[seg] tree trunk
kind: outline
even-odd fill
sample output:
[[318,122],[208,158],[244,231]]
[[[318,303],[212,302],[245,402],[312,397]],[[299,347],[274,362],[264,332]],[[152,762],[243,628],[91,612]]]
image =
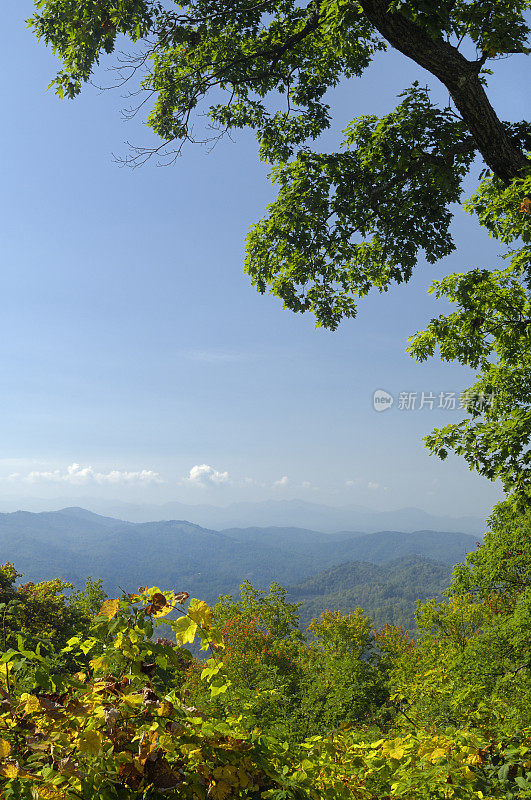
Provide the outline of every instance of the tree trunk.
[[497,177],[507,183],[530,169],[530,162],[508,134],[489,101],[479,76],[480,63],[469,61],[454,47],[442,39],[431,38],[425,31],[402,15],[388,12],[388,0],[360,0],[360,4],[367,18],[387,41],[396,49],[437,77],[447,88],[453,100],[487,165]]

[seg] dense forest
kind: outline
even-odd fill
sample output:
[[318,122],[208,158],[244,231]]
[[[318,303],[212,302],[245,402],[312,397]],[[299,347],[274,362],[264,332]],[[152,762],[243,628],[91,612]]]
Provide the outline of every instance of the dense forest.
[[289,589],[289,598],[300,605],[299,613],[303,630],[326,608],[346,613],[356,608],[362,608],[371,618],[377,628],[387,624],[398,625],[414,634],[416,627],[415,615],[416,601],[431,598],[440,600],[449,583],[451,570],[446,564],[416,556],[405,556],[382,565],[360,562],[348,562],[324,571]]
[[[0,782],[4,798],[113,798],[169,796],[195,798],[373,798],[526,798],[531,794],[530,639],[531,538],[529,516],[506,501],[497,507],[483,545],[455,567],[446,597],[418,603],[415,636],[395,624],[377,625],[360,609],[324,611],[301,632],[299,607],[277,583],[264,592],[245,581],[238,596],[223,596],[212,607],[176,588],[143,587],[115,599],[107,598],[99,581],[89,581],[81,592],[58,579],[24,584],[12,564],[0,569],[1,659]],[[334,598],[342,598],[349,572],[358,571],[372,588],[375,570],[384,569],[398,578],[433,569],[435,563],[407,558],[390,565],[346,564],[307,582],[304,591],[317,593],[323,580]]]
[[[476,548],[476,538],[469,535],[439,531],[420,531],[408,533],[385,531],[365,535],[352,533],[326,534],[295,528],[252,528],[217,532],[183,521],[132,523],[93,514],[82,509],[70,508],[55,512],[0,514],[0,553],[17,567],[27,581],[39,582],[54,574],[80,588],[87,575],[98,576],[106,593],[114,597],[122,591],[133,591],[149,579],[153,584],[169,586],[185,586],[188,592],[213,604],[221,594],[236,594],[244,580],[262,590],[275,581],[288,588],[290,599],[301,603],[301,623],[304,627],[325,608],[348,610],[360,606],[379,624],[394,622],[410,629],[414,628],[415,600],[439,595],[448,585],[452,565],[463,561],[467,552]],[[164,560],[152,546],[154,539],[164,551]]]

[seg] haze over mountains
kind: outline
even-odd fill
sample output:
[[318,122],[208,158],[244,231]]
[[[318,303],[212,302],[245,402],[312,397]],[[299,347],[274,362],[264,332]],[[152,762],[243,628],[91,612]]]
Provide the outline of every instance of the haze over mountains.
[[357,505],[336,507],[299,500],[270,500],[262,502],[241,502],[222,507],[211,505],[194,505],[172,502],[161,505],[138,505],[99,498],[63,498],[52,499],[18,498],[4,499],[0,506],[5,512],[21,508],[36,512],[57,510],[64,507],[81,506],[95,513],[133,522],[147,522],[165,520],[188,520],[203,527],[216,530],[246,527],[294,527],[310,529],[318,532],[357,531],[368,533],[386,530],[397,530],[407,532],[419,530],[440,530],[482,535],[485,529],[485,521],[479,517],[457,517],[432,515],[418,508],[404,508],[391,511],[376,511]]
[[98,515],[81,508],[67,508],[57,511],[36,513],[21,511],[0,515],[0,562],[12,561],[26,580],[37,581],[58,576],[81,588],[87,576],[102,578],[106,591],[112,596],[147,585],[184,590],[211,603],[221,594],[237,594],[240,584],[247,579],[257,588],[266,588],[272,581],[288,587],[291,595],[303,603],[302,613],[304,621],[328,607],[349,610],[360,604],[382,622],[398,619],[402,624],[411,622],[415,599],[441,593],[447,584],[452,566],[476,546],[476,537],[464,533],[423,530],[414,532],[382,531],[373,533],[343,532],[331,534],[297,527],[246,527],[216,531],[185,521],[162,521],[135,523]]

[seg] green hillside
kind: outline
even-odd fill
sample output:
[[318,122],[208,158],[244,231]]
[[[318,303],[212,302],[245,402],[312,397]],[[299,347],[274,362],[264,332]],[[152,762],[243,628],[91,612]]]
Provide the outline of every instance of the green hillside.
[[81,587],[88,575],[101,579],[110,596],[148,584],[171,585],[212,602],[221,594],[236,594],[243,581],[248,580],[258,588],[265,588],[272,582],[295,587],[292,591],[303,601],[304,623],[328,606],[348,611],[358,604],[373,615],[376,623],[399,622],[410,628],[415,599],[438,595],[447,582],[450,566],[464,559],[465,553],[475,548],[475,538],[465,534],[428,531],[405,533],[390,531],[363,535],[356,533],[325,534],[300,528],[259,528],[233,529],[223,532],[206,529],[186,521],[131,523],[100,516],[78,508],[68,508],[61,511],[40,513],[19,512],[0,515],[0,560],[13,562],[28,580],[38,581],[54,574]]
[[405,556],[384,565],[361,562],[349,562],[324,571],[295,586],[290,587],[289,596],[291,601],[301,603],[301,627],[306,628],[310,621],[325,610],[351,612],[358,607],[371,617],[378,628],[388,622],[413,631],[415,627],[414,614],[417,600],[425,600],[429,598],[439,598],[449,583],[451,571],[447,564],[419,556]]

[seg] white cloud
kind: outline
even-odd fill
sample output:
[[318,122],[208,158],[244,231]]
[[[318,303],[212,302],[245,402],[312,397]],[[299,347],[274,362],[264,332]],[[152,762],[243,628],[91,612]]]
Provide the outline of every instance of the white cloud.
[[220,472],[216,470],[211,466],[206,464],[199,465],[195,465],[190,469],[189,474],[188,481],[197,486],[205,487],[210,486],[215,486],[228,483],[230,481],[228,472]]
[[301,488],[307,489],[311,488],[312,485],[311,482],[307,481],[303,481],[301,484]]
[[372,481],[369,481],[367,485],[367,488],[370,490],[374,491],[379,489],[380,488],[380,484],[376,482]]
[[289,482],[289,478],[287,476],[283,476],[278,480],[273,482],[273,486],[278,488],[287,486]]
[[82,467],[79,463],[73,463],[64,470],[58,469],[51,471],[32,471],[25,476],[15,473],[8,477],[12,480],[20,479],[29,483],[45,482],[66,483],[74,485],[81,485],[89,483],[106,484],[163,483],[161,476],[152,470],[129,471],[113,470],[106,472],[98,472],[91,466]]

